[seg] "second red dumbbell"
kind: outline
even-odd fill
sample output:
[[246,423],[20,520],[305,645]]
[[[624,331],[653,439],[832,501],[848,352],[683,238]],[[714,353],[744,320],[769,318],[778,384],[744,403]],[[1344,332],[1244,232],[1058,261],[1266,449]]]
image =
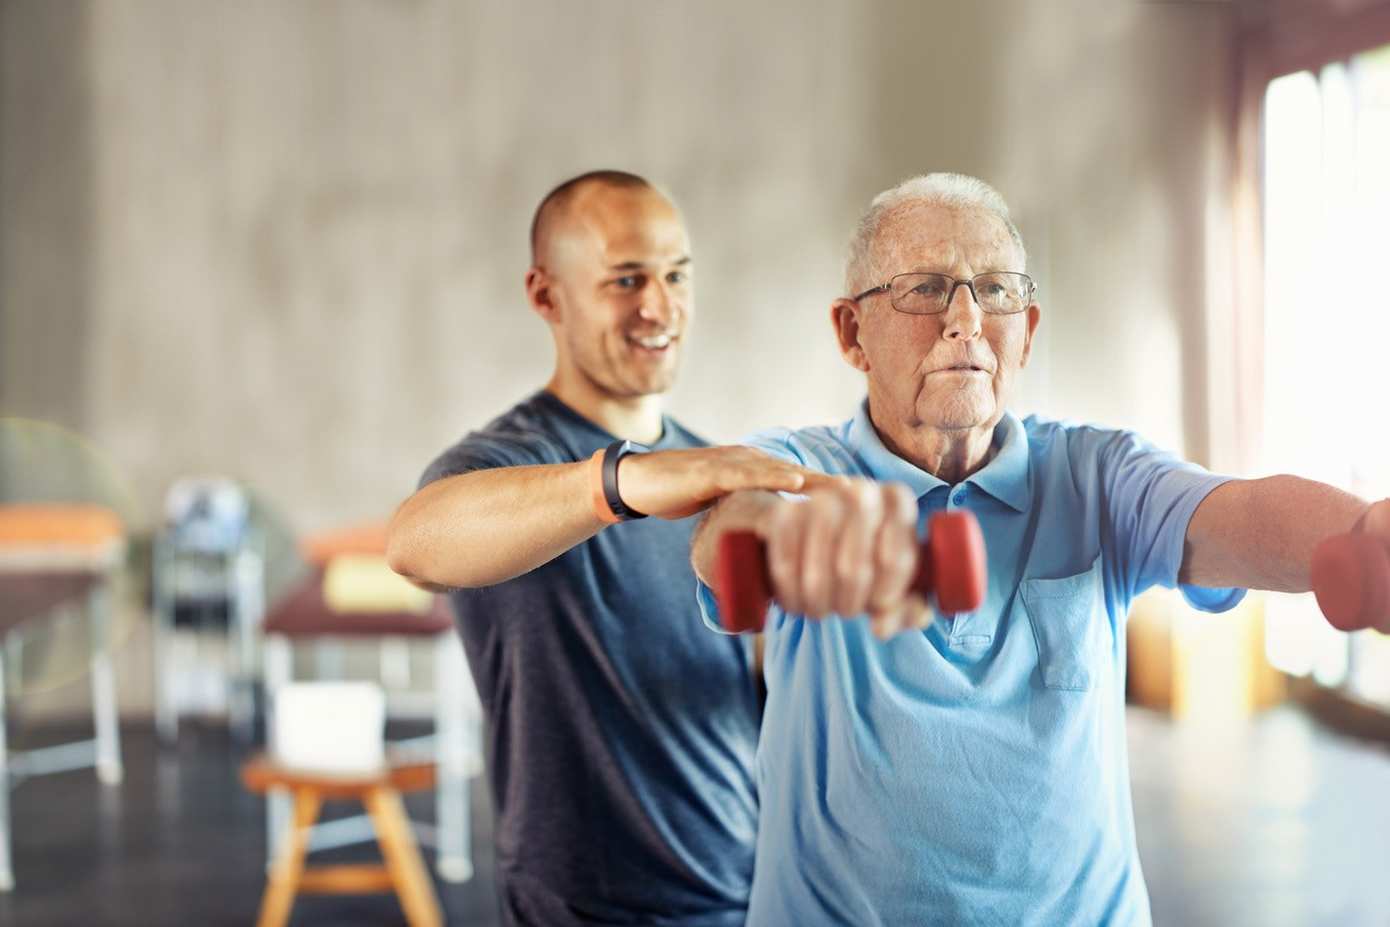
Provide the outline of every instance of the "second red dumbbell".
[[1374,626],[1390,615],[1390,558],[1381,542],[1371,536],[1358,533],[1348,533],[1327,538],[1315,549],[1311,565],[1311,584],[1320,608],[1330,623],[1339,630],[1352,631]]
[[[921,545],[911,588],[928,599],[940,613],[972,612],[983,604],[986,588],[986,562],[984,542],[976,518],[967,511],[937,513],[930,517],[928,539]],[[772,586],[768,571],[766,549],[762,539],[752,532],[728,532],[720,538],[717,553],[715,588],[723,629],[734,632],[761,631],[772,599]]]

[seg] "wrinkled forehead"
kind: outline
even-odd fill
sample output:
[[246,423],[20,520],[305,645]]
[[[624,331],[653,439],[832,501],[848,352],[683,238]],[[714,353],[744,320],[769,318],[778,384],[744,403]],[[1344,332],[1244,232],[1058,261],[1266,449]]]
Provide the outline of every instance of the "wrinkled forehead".
[[1024,271],[1023,258],[1006,225],[999,217],[983,209],[918,202],[901,205],[883,218],[869,253],[875,270],[887,275],[916,271],[932,271],[948,273],[961,277],[989,271]]

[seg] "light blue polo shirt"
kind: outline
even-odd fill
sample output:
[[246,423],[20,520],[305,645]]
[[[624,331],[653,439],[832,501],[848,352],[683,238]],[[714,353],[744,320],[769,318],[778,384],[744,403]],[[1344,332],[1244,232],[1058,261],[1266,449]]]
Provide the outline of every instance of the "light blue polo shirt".
[[[1132,433],[1006,414],[995,430],[995,456],[962,484],[949,485],[886,450],[869,421],[867,403],[843,426],[761,432],[744,443],[815,470],[904,483],[918,495],[922,526],[932,512],[963,508],[979,517],[988,552],[988,594],[981,610],[937,619],[929,629],[878,641],[864,619],[812,621],[771,608],[764,663],[768,693],[757,758],[760,817],[748,927],[775,925],[1148,925],[1150,908],[1134,837],[1124,716],[1125,620],[1131,600],[1150,585],[1175,586],[1189,517],[1208,492],[1227,480],[1156,449]],[[1219,612],[1239,603],[1244,591],[1182,587],[1187,599],[1200,609]],[[698,597],[707,622],[718,629],[717,606],[703,584]]]

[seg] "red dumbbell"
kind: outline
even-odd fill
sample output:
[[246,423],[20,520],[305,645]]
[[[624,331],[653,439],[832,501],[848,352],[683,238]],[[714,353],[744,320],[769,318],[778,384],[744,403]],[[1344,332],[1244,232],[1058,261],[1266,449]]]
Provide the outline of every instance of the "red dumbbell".
[[1372,626],[1390,613],[1390,555],[1376,538],[1364,534],[1348,533],[1327,538],[1315,548],[1311,565],[1311,583],[1319,606],[1330,623],[1339,630],[1352,631]]
[[[938,512],[930,517],[928,538],[920,547],[911,588],[930,600],[934,594],[936,610],[945,613],[972,611],[982,605],[986,589],[986,557],[983,539],[977,520],[968,511]],[[764,541],[752,532],[728,532],[719,539],[715,578],[715,588],[723,628],[733,632],[761,631],[772,596]]]

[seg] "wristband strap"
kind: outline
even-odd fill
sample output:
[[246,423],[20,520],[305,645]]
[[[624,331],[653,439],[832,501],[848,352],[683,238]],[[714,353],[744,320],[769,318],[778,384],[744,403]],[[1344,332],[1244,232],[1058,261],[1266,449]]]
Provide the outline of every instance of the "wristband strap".
[[629,454],[647,452],[647,447],[625,440],[615,442],[604,449],[601,473],[603,494],[608,508],[618,521],[642,519],[649,516],[625,505],[620,495],[618,481],[618,467],[623,457]]
[[606,450],[601,448],[590,457],[591,483],[591,504],[596,517],[606,524],[616,524],[622,520],[608,505],[604,490],[603,471],[603,462]]

